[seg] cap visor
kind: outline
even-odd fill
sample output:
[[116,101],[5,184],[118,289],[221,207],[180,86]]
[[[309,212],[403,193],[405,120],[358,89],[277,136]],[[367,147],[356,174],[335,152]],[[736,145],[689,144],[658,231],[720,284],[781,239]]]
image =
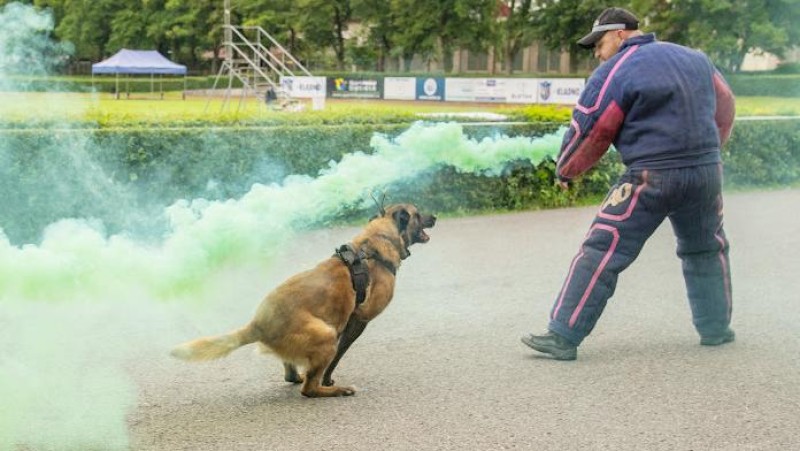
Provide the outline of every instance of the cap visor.
[[584,48],[589,49],[593,48],[597,42],[601,39],[605,32],[606,31],[595,31],[597,32],[592,32],[588,34],[582,38],[577,42],[579,46]]

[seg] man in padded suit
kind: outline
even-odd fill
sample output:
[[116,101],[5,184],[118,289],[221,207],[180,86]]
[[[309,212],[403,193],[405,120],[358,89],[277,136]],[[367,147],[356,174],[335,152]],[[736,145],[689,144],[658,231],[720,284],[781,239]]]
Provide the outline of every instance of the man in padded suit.
[[562,187],[567,188],[570,180],[590,169],[613,143],[627,169],[609,193],[593,221],[551,311],[547,333],[540,335],[529,334],[521,338],[523,343],[558,360],[575,360],[577,348],[594,327],[615,288],[618,275],[635,260],[646,241],[665,218],[669,218],[676,238],[694,324],[702,345],[719,345],[733,341],[735,336],[730,325],[732,306],[728,242],[723,231],[722,202],[722,168],[720,150],[730,136],[734,117],[734,98],[722,76],[703,52],[656,40],[655,35],[641,32],[637,17],[623,8],[607,8],[596,20],[590,33],[577,43],[592,50],[602,63],[591,75],[573,113],[570,127],[564,137],[557,163],[557,174]]

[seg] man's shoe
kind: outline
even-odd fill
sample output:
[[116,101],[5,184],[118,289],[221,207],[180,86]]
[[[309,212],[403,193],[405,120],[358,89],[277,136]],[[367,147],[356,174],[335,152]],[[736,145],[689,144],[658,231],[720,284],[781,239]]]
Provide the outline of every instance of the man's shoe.
[[577,357],[577,347],[559,335],[549,330],[545,335],[537,335],[529,334],[520,338],[523,343],[537,351],[551,355],[555,360],[575,360]]
[[735,333],[731,328],[727,328],[721,335],[707,336],[701,337],[700,344],[704,346],[716,346],[735,341]]

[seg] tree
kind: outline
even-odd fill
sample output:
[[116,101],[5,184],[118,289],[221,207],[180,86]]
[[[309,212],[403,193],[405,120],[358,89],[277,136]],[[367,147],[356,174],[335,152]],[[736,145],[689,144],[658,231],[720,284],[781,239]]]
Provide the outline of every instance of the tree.
[[155,19],[148,28],[148,36],[156,42],[177,60],[185,62],[192,67],[197,65],[203,52],[210,49],[215,49],[217,43],[222,39],[222,2],[218,0],[167,0],[163,11],[155,15]]
[[344,70],[346,57],[345,36],[348,26],[353,16],[353,9],[350,0],[298,0],[295,7],[300,12],[302,32],[306,39],[312,44],[322,48],[330,48],[334,49],[337,69]]
[[438,59],[442,62],[446,72],[451,72],[453,67],[453,52],[461,46],[472,50],[484,49],[494,42],[494,25],[498,9],[496,0],[444,0],[437,2],[431,2],[424,0],[397,0],[398,11],[403,11],[403,15],[398,20],[398,43],[402,49],[403,55],[408,59],[409,55],[418,54],[427,59]]
[[144,49],[155,48],[162,52],[166,50],[163,46],[164,39],[163,35],[154,35],[147,32],[148,28],[157,17],[160,12],[164,10],[164,0],[154,1],[126,0],[113,16],[111,23],[112,30],[106,46],[110,54],[122,48]]
[[596,17],[607,7],[607,2],[600,0],[536,0],[532,24],[535,31],[534,35],[551,50],[566,50],[570,53],[571,70],[575,70],[579,61],[589,56],[586,50],[577,45],[577,41],[588,33]]
[[507,15],[503,21],[499,23],[499,33],[498,40],[503,51],[503,56],[506,63],[506,71],[509,75],[513,73],[513,61],[521,50],[531,44],[535,39],[535,34],[532,26],[536,12],[534,0],[506,0],[503,2],[506,8]]
[[753,50],[758,49],[782,56],[789,49],[800,44],[800,2],[792,0],[640,0],[632,2],[635,9],[649,12],[645,15],[651,30],[656,31],[660,38],[704,50],[718,66],[729,71],[738,71],[746,54]]
[[368,30],[366,44],[374,53],[376,60],[375,66],[377,71],[383,72],[386,67],[386,59],[393,54],[399,30],[398,18],[402,14],[398,11],[397,2],[393,0],[354,0],[354,14]]
[[259,26],[276,39],[291,54],[299,56],[306,51],[305,43],[301,36],[300,28],[302,15],[296,7],[294,0],[250,0],[241,3],[239,9],[242,20],[242,25],[249,26]]
[[72,42],[75,47],[75,56],[79,59],[99,60],[108,54],[106,48],[111,32],[113,14],[118,8],[117,0],[43,0],[35,2],[36,6],[43,7],[52,7],[57,23],[55,34],[59,39]]

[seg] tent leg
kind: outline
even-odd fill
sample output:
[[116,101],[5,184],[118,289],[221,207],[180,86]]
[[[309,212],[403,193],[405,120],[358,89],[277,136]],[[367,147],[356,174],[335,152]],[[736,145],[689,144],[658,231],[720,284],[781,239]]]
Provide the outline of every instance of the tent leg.
[[203,113],[207,112],[209,106],[211,102],[211,97],[213,93],[216,89],[218,82],[221,77],[223,71],[225,67],[225,63],[223,63],[220,67],[220,69],[216,77],[212,87],[211,90],[207,90],[207,103]]
[[228,81],[228,87],[226,92],[221,110],[221,112],[224,112],[225,106],[230,107],[229,103],[231,96],[231,92],[233,79],[233,75],[232,68],[229,70]]

